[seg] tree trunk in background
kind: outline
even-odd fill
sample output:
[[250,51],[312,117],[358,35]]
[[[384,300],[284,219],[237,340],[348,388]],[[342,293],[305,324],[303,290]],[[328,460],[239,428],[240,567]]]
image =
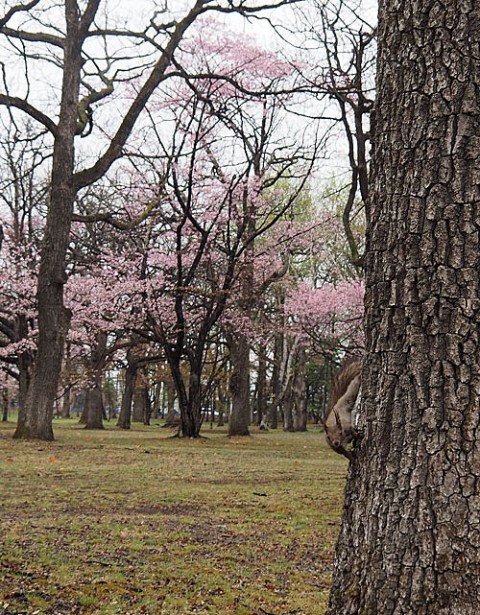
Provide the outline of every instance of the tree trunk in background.
[[7,422],[8,420],[8,411],[9,401],[8,390],[5,386],[2,391],[2,422]]
[[153,408],[149,393],[149,389],[146,385],[142,390],[143,392],[144,400],[143,404],[144,410],[143,424],[147,426],[151,424],[151,420],[152,412]]
[[[243,330],[231,331],[227,338],[230,354],[230,361],[232,368],[229,385],[231,396],[231,407],[228,436],[250,436],[249,427],[251,420],[250,391],[250,339]],[[245,187],[242,201],[244,233],[243,240],[245,249],[243,262],[239,274],[241,296],[238,300],[237,307],[245,318],[250,317],[255,299],[252,292],[254,288],[254,271],[256,212],[256,206],[253,197]],[[261,158],[259,149],[254,158],[253,171],[257,179],[261,177],[260,162]]]
[[200,356],[195,360],[190,360],[190,370],[188,386],[188,398],[185,406],[180,403],[181,423],[182,434],[184,437],[195,438],[200,437],[200,432],[204,417],[203,413],[204,393],[203,386],[201,380],[201,360]]
[[268,426],[273,429],[277,429],[278,425],[278,405],[277,400],[279,399],[281,392],[280,367],[282,360],[283,336],[279,333],[274,334],[274,345],[273,368],[270,386],[272,393],[270,404],[268,411]]
[[175,421],[176,421],[175,412],[176,388],[173,382],[167,381],[165,383],[167,395],[167,406],[166,425],[174,425]]
[[228,399],[225,388],[226,388],[224,384],[220,383],[217,388],[217,397],[218,417],[217,426],[219,427],[224,426],[225,422],[225,418],[228,414]]
[[290,384],[287,389],[284,393],[282,397],[282,407],[283,423],[283,427],[284,431],[290,432],[294,432],[294,427],[292,410],[293,402],[293,393]]
[[162,405],[163,401],[163,383],[160,381],[155,384],[154,391],[154,397],[152,406],[152,410],[153,418],[156,419],[160,418],[164,418],[163,407]]
[[306,395],[306,380],[305,376],[306,368],[306,354],[304,346],[301,346],[298,351],[292,386],[293,416],[293,429],[297,432],[302,432],[307,430],[307,418]]
[[257,424],[262,425],[268,423],[267,412],[267,397],[266,393],[267,375],[266,345],[262,342],[259,347],[258,357],[257,380]]
[[480,105],[480,55],[478,45],[480,26],[480,2],[453,0],[445,4],[429,0],[390,2],[380,1],[378,78],[371,209],[368,224],[366,271],[366,350],[362,379],[361,427],[363,434],[350,467],[328,615],[475,615],[480,612],[480,500],[478,493],[480,474],[480,368],[479,358],[480,286]]
[[134,392],[138,365],[130,351],[127,352],[127,366],[125,370],[125,387],[123,392],[120,412],[119,417],[117,422],[117,426],[122,429],[131,429],[131,417],[132,403]]
[[63,396],[62,397],[62,409],[61,414],[63,418],[70,418],[71,398],[71,389],[69,386],[64,392]]
[[86,389],[85,404],[85,408],[84,410],[86,418],[85,429],[104,429],[103,421],[104,411],[102,392],[102,380],[101,375]]
[[88,370],[90,374],[90,382],[86,389],[86,393],[84,413],[86,417],[85,429],[104,429],[103,423],[103,419],[105,412],[104,407],[102,390],[103,374],[106,364],[107,334],[102,332],[96,335],[95,344],[91,350],[90,363]]
[[[34,362],[34,354],[28,349],[23,352],[20,352],[18,358],[19,386],[19,394],[18,398],[19,406],[18,423],[22,425],[25,423],[25,407],[27,395],[31,380]],[[27,339],[29,334],[27,319],[24,315],[19,315],[16,323],[18,339]]]
[[232,404],[229,426],[229,436],[244,436],[249,435],[250,413],[250,375],[249,356],[250,346],[248,337],[242,333],[228,336],[232,369],[232,373],[230,379],[230,388]]
[[291,392],[292,382],[292,364],[297,351],[298,339],[294,338],[292,345],[285,334],[281,333],[275,337],[275,345],[274,368],[272,376],[272,388],[274,396],[269,412],[272,418],[279,408],[282,410],[282,418],[285,431],[293,431],[292,405]]
[[[145,402],[144,387],[142,386],[139,387],[137,383],[133,396],[133,401],[132,422],[143,422],[145,414]],[[138,374],[137,376],[137,382],[138,380]]]
[[133,399],[133,405],[132,422],[141,422],[145,424],[149,424],[152,409],[149,394],[149,381],[147,369],[144,367],[137,372],[136,386]]

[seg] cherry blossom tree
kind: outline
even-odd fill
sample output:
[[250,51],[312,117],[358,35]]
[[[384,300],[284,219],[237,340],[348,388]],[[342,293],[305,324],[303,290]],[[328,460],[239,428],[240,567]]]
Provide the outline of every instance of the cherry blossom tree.
[[309,338],[312,344],[315,354],[328,356],[338,352],[342,353],[349,352],[356,354],[361,354],[364,345],[362,325],[363,314],[364,284],[360,279],[342,281],[335,285],[327,284],[319,288],[314,288],[303,282],[289,294],[285,307],[286,312],[294,318],[296,323]]
[[44,174],[44,166],[47,162],[43,147],[44,133],[35,131],[31,123],[21,124],[10,113],[2,126],[2,137],[0,141],[0,209],[2,213],[0,221],[0,354],[3,371],[18,383],[18,398],[20,410],[22,414],[31,377],[36,348],[37,321],[35,291],[38,268],[38,249],[42,235],[42,212],[46,204],[46,185]]
[[[267,85],[272,90],[290,91],[291,68],[276,57],[251,43],[242,45],[240,50],[223,32],[219,40],[211,41],[201,29],[198,40],[195,36],[192,43],[204,63],[214,62],[219,81],[194,73],[174,96],[175,106],[171,108],[175,149],[165,163],[171,170],[164,188],[171,210],[166,215],[173,223],[169,232],[163,231],[161,240],[164,246],[171,241],[170,251],[162,247],[161,254],[149,249],[148,267],[157,271],[151,284],[162,282],[162,290],[147,316],[147,321],[155,337],[164,348],[171,367],[182,415],[182,432],[186,435],[198,437],[202,419],[202,404],[209,395],[211,380],[201,382],[208,350],[218,339],[220,321],[229,346],[233,370],[230,388],[233,400],[230,433],[247,433],[249,420],[248,351],[249,312],[253,296],[285,267],[278,253],[289,253],[285,244],[269,264],[254,249],[255,241],[277,223],[291,207],[310,171],[316,144],[313,138],[310,153],[302,142],[294,144],[277,128],[288,95],[259,97],[251,93]],[[287,177],[294,178],[291,191],[275,191],[275,186]],[[166,105],[159,102],[152,109],[152,117],[166,111]],[[262,282],[254,287],[256,266],[265,274]],[[190,364],[187,383],[181,375],[183,360]],[[241,81],[234,89],[231,81],[238,76]],[[163,152],[173,151],[164,144]],[[147,295],[152,296],[150,285]]]
[[[152,9],[149,22],[142,24],[138,30],[117,26],[121,18],[112,6],[102,11],[106,4],[101,0],[90,0],[81,3],[76,0],[66,0],[62,7],[52,0],[34,0],[24,4],[7,2],[0,17],[0,34],[2,45],[3,82],[0,94],[0,106],[25,114],[48,132],[52,162],[49,186],[50,191],[40,260],[36,299],[38,307],[38,346],[32,378],[23,414],[14,437],[53,440],[52,420],[54,399],[59,381],[65,342],[72,315],[65,305],[66,259],[76,198],[81,191],[101,179],[122,156],[127,142],[153,93],[160,85],[180,73],[175,62],[176,53],[185,34],[201,15],[215,11],[226,15],[234,13],[247,17],[268,9],[288,4],[295,0],[280,0],[233,3],[227,0],[193,0],[181,15],[174,15]],[[23,68],[24,78],[19,80],[19,65]],[[82,147],[79,140],[83,135],[86,145]]]
[[0,359],[3,372],[18,381],[19,391],[18,399],[21,414],[23,410],[26,396],[32,373],[32,367],[36,351],[37,317],[35,299],[35,288],[37,277],[37,263],[35,258],[36,254],[31,254],[31,244],[26,240],[20,240],[12,227],[11,220],[5,218],[2,222],[3,234],[2,252],[0,256],[2,264],[0,272]]

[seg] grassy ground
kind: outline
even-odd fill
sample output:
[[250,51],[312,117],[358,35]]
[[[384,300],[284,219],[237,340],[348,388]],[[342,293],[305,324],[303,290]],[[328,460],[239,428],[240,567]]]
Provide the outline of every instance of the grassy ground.
[[0,424],[0,615],[30,614],[165,614],[202,613],[246,615],[324,614],[326,604],[347,463],[328,449],[317,431],[300,434],[254,432],[250,438],[228,439],[225,431],[205,429],[206,440],[192,441],[175,439],[158,426],[136,426],[128,433],[109,427],[103,432],[85,431],[72,420],[56,420],[54,443],[12,441],[13,423]]

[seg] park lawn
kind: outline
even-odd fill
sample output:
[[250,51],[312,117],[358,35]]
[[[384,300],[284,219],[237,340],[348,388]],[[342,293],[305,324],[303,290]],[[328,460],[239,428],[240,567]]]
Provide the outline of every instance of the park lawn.
[[13,441],[13,423],[0,424],[0,615],[29,614],[164,614],[203,613],[246,615],[324,614],[326,606],[347,465],[345,460],[328,449],[316,427],[304,434],[290,434],[279,431],[260,433],[253,428],[251,437],[228,439],[224,429],[204,429],[205,439],[185,440],[171,437],[171,432],[156,426],[135,425],[128,433],[109,425],[104,431],[85,431],[75,420],[57,419],[54,424],[56,439],[54,443]]

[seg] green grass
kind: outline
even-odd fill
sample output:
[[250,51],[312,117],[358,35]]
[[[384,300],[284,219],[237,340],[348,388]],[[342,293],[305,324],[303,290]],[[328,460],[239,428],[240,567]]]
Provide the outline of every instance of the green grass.
[[247,615],[322,615],[325,610],[342,501],[347,462],[327,448],[321,435],[313,429],[305,434],[287,434],[280,431],[256,432],[249,438],[227,439],[225,430],[204,430],[205,439],[193,441],[171,438],[169,432],[156,426],[135,426],[129,433],[109,427],[103,432],[85,431],[73,420],[56,420],[54,443],[12,441],[13,423],[0,424],[0,614],[36,613],[41,614],[170,614],[199,613]]

